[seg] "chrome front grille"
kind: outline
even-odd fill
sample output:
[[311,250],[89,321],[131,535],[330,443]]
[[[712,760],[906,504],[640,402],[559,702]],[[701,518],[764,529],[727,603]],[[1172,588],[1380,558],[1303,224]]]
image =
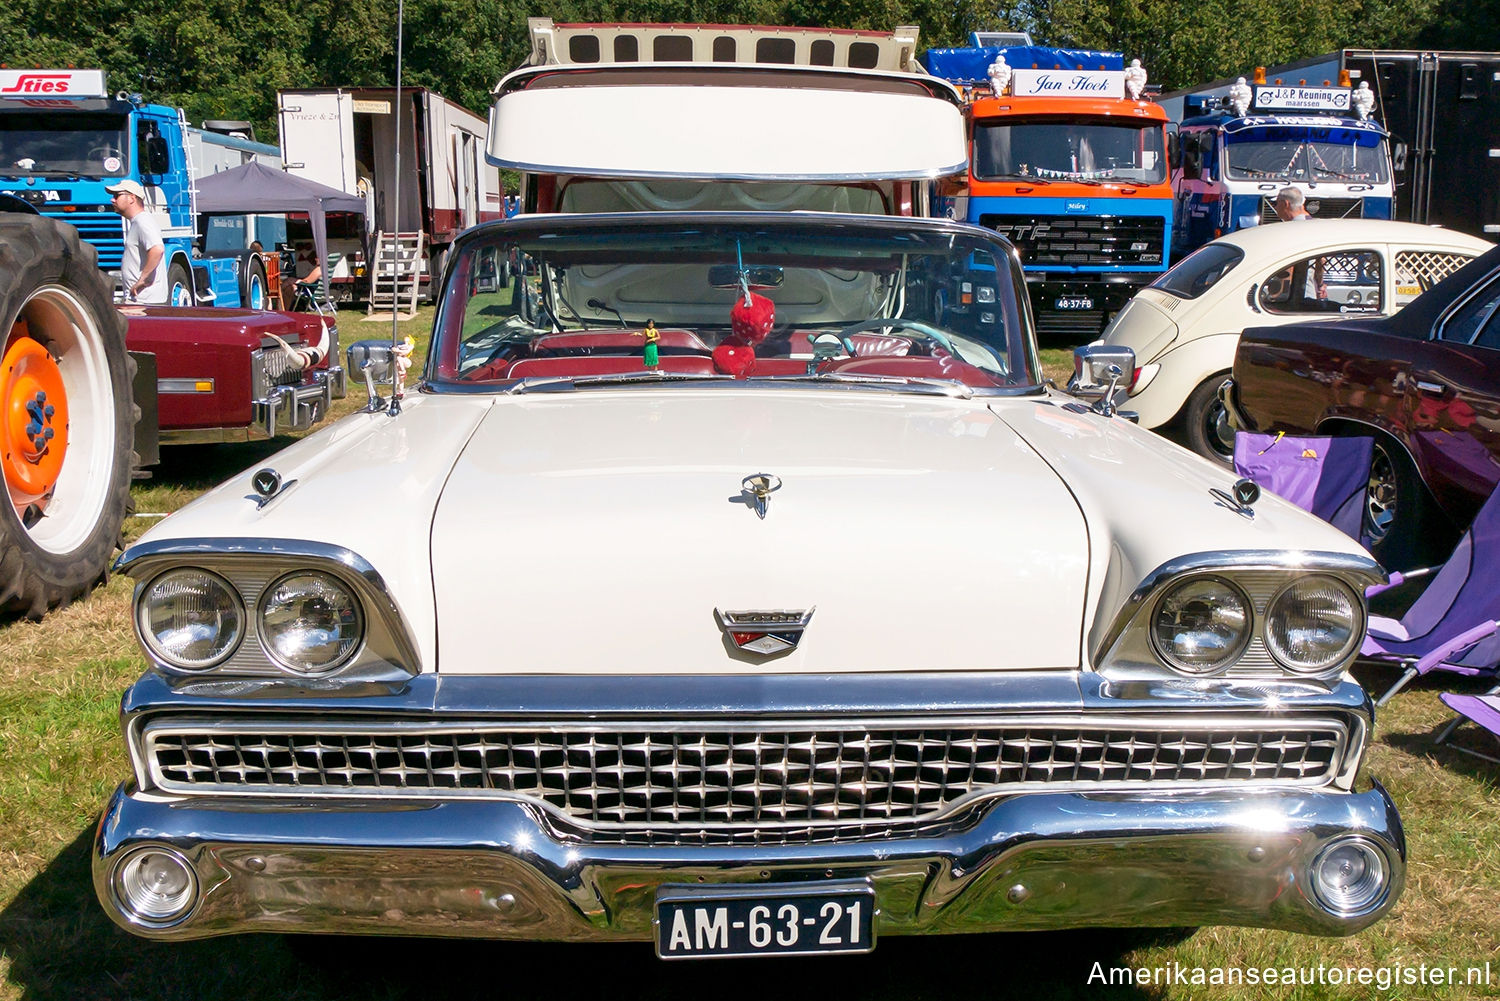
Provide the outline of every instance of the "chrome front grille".
[[508,727],[499,723],[439,724],[156,721],[143,729],[144,759],[153,784],[167,791],[197,794],[319,795],[517,798],[534,801],[585,827],[643,831],[650,828],[740,831],[790,827],[872,828],[919,823],[943,816],[976,796],[1044,788],[1120,789],[1245,784],[1324,784],[1338,774],[1347,738],[1344,725],[1334,720],[1287,722],[1194,720],[1191,725],[1137,720],[1088,721],[1076,718],[993,722],[922,721],[878,723],[705,725]]
[[263,399],[268,396],[271,388],[277,386],[293,386],[301,384],[304,378],[304,369],[299,365],[279,346],[258,349],[252,352],[252,388],[256,399]]

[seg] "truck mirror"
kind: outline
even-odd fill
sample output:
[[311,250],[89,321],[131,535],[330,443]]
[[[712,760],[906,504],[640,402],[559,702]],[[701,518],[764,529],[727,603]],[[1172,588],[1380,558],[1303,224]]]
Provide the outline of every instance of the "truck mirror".
[[1182,160],[1180,138],[1178,131],[1168,132],[1167,141],[1167,155],[1170,168],[1178,171],[1182,166]]
[[161,174],[170,171],[170,158],[168,145],[164,137],[154,133],[147,137],[143,149],[142,173],[151,174]]

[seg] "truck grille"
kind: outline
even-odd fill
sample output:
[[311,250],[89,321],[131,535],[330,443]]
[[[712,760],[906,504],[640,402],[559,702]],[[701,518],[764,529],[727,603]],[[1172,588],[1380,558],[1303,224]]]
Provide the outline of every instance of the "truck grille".
[[[1358,198],[1329,198],[1309,196],[1306,205],[1309,214],[1318,219],[1363,218],[1363,200]],[[1262,197],[1260,209],[1260,223],[1272,223],[1280,221],[1274,209],[1274,197]]]
[[112,212],[104,213],[77,212],[73,213],[44,213],[49,217],[74,226],[84,241],[95,247],[98,255],[98,266],[104,270],[118,270],[123,256],[123,229],[121,217]]
[[1323,784],[1335,777],[1343,757],[1347,731],[1329,719],[1269,729],[1262,721],[1202,722],[1186,726],[1126,721],[1053,721],[954,725],[949,723],[726,726],[509,728],[499,725],[157,722],[144,728],[145,761],[155,784],[168,791],[198,794],[471,796],[529,799],[580,825],[603,830],[755,830],[768,828],[854,826],[863,831],[933,820],[978,794],[1069,786],[1089,790],[1221,784]]
[[1166,222],[1160,216],[1126,216],[1104,217],[981,215],[980,224],[1011,240],[1018,248],[1023,264],[1030,268],[1054,265],[1159,269],[1165,260]]

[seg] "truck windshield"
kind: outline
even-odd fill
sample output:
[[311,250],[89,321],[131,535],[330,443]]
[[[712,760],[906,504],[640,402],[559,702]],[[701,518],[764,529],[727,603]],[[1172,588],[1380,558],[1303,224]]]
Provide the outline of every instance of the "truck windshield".
[[64,114],[51,110],[0,113],[0,175],[71,176],[101,178],[125,176],[129,170],[128,122],[126,116],[109,113],[72,112]]
[[1118,181],[1142,184],[1164,183],[1166,174],[1162,125],[1156,122],[1128,123],[1109,118],[1088,119],[1014,118],[977,122],[974,141],[974,176],[981,181],[1019,177],[1075,181]]
[[1227,178],[1237,180],[1302,180],[1347,181],[1376,184],[1389,182],[1388,155],[1384,137],[1371,133],[1358,133],[1334,129],[1280,129],[1227,135]]

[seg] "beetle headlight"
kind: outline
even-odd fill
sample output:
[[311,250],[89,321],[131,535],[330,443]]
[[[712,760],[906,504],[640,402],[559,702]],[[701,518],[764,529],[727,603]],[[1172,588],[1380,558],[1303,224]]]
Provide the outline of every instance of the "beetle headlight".
[[1349,656],[1360,641],[1362,609],[1360,600],[1349,587],[1331,577],[1313,574],[1294,581],[1275,596],[1267,608],[1265,639],[1268,650],[1283,667],[1297,673],[1318,673],[1333,667]]
[[228,658],[235,650],[244,634],[245,614],[239,595],[224,579],[208,571],[196,568],[167,570],[142,590],[136,609],[139,633],[150,651],[165,663],[177,669],[191,671],[208,669]]
[[316,571],[298,571],[279,578],[262,595],[259,612],[259,633],[267,654],[280,666],[299,675],[319,675],[335,670],[352,656],[363,638],[364,628],[359,602],[347,585],[332,575]]
[[1238,588],[1219,578],[1199,577],[1174,586],[1159,599],[1152,619],[1151,638],[1158,655],[1173,669],[1186,674],[1198,676],[1214,674],[1226,669],[1241,655],[1250,639],[1252,620],[1249,601]]

